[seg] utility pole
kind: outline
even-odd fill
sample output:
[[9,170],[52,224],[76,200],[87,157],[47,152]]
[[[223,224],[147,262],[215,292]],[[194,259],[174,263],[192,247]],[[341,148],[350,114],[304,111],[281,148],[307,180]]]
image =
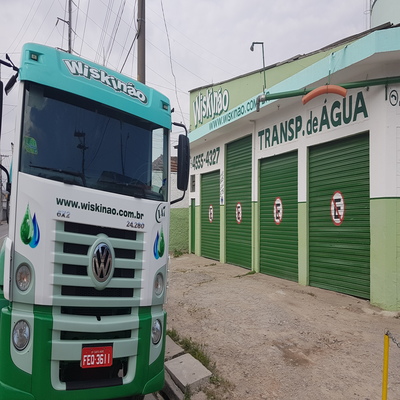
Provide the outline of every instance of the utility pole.
[[61,21],[68,25],[68,53],[72,53],[72,0],[69,0],[68,3],[68,20],[65,20],[59,17],[57,17],[57,19],[56,26],[60,20]]
[[145,68],[145,9],[145,0],[138,0],[138,32],[137,36],[138,42],[138,46],[137,53],[138,51],[137,72],[137,80],[144,84],[146,83]]
[[72,0],[69,0],[68,5],[68,11],[69,15],[68,24],[68,53],[72,53],[72,29],[71,25],[72,21]]

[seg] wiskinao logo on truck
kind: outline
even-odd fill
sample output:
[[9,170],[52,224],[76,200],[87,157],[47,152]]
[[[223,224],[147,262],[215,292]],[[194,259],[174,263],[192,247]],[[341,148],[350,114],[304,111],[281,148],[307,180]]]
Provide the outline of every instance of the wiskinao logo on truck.
[[102,70],[97,69],[86,64],[80,61],[70,60],[63,60],[69,71],[72,75],[76,76],[80,76],[98,81],[107,86],[118,92],[122,92],[131,97],[137,99],[143,103],[143,104],[147,104],[148,100],[146,96],[142,91],[138,90],[132,82],[126,83]]

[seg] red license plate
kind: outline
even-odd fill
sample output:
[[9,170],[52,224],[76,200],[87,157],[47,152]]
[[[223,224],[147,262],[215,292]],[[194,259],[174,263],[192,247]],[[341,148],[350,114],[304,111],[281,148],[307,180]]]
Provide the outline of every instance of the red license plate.
[[112,365],[113,359],[113,346],[104,346],[102,347],[83,347],[81,357],[81,368],[89,368],[108,367]]

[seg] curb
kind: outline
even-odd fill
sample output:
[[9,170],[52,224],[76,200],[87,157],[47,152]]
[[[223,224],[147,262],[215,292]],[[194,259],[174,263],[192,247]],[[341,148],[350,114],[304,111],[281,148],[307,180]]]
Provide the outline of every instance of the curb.
[[201,387],[203,385],[207,383],[212,374],[209,370],[202,365],[199,361],[189,354],[185,353],[183,349],[178,345],[167,335],[166,342],[165,367],[165,385],[161,392],[165,394],[170,400],[183,400],[185,392],[188,388],[191,393],[198,391]]

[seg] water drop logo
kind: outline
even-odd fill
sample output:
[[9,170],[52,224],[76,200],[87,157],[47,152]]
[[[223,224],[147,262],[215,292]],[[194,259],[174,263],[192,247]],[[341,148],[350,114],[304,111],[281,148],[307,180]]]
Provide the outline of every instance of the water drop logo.
[[154,243],[153,248],[153,252],[155,259],[158,259],[164,255],[165,249],[165,242],[163,230],[161,227],[161,235],[157,230],[157,234]]
[[28,205],[22,221],[20,229],[20,236],[23,243],[30,246],[31,248],[35,248],[38,244],[40,240],[40,232],[39,227],[35,213],[32,219],[29,204]]

